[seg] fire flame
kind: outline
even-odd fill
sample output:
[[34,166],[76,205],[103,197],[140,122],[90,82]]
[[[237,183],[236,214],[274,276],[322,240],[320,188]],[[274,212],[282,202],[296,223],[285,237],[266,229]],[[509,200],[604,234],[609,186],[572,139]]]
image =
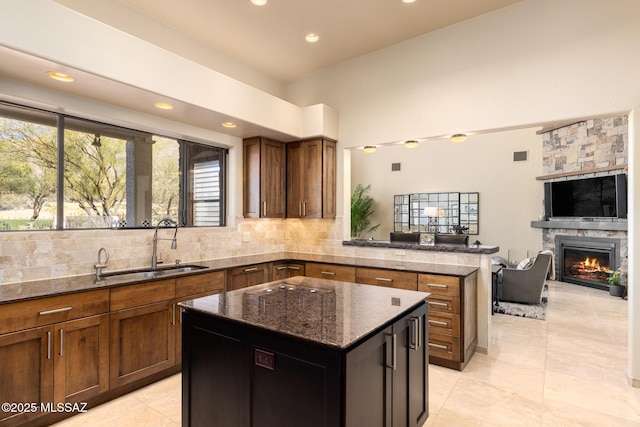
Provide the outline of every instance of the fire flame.
[[610,268],[608,267],[601,267],[597,259],[595,258],[591,258],[587,257],[585,260],[580,263],[581,264],[583,268],[593,271],[600,271],[607,270]]

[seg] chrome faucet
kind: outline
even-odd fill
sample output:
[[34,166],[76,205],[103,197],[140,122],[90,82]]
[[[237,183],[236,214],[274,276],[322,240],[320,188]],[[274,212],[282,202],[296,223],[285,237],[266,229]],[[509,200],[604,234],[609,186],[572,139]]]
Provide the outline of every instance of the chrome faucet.
[[[154,270],[157,268],[157,264],[162,262],[157,260],[157,240],[171,240],[171,249],[177,249],[177,239],[178,223],[170,218],[164,218],[159,221],[157,226],[156,226],[153,238],[153,249],[151,263],[151,269]],[[168,239],[158,238],[158,230],[163,224],[166,226],[171,226],[175,227],[174,235],[172,239]]]
[[[97,261],[94,267],[96,270],[96,281],[100,281],[102,279],[101,275],[102,273],[102,269],[107,267],[107,264],[109,260],[109,255],[108,251],[104,248],[100,248],[98,252],[97,259]],[[102,255],[104,255],[104,260],[102,260]]]

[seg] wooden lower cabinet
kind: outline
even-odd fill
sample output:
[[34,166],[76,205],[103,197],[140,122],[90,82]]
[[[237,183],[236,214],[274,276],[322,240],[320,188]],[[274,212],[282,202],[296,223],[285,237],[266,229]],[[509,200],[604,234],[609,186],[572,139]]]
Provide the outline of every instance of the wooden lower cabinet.
[[418,290],[432,293],[428,299],[429,309],[429,349],[430,363],[455,369],[462,370],[474,353],[477,345],[477,273],[464,277],[428,274],[418,274]]
[[263,283],[270,281],[270,263],[264,263],[262,264],[258,264],[235,268],[232,268],[227,271],[227,291],[239,289]]
[[417,291],[417,273],[398,271],[383,269],[356,267],[356,273],[355,282],[358,283],[404,289]]
[[169,368],[175,365],[175,305],[172,300],[119,311],[111,313],[110,324],[110,388],[124,385]]
[[287,262],[277,262],[272,264],[271,275],[271,281],[274,281],[296,276],[305,276],[305,266],[303,263]]
[[348,266],[331,264],[307,262],[305,268],[305,275],[309,277],[323,278],[324,279],[341,281],[355,283],[356,279],[356,268],[352,266]]
[[54,398],[56,402],[79,402],[107,391],[109,387],[109,314],[87,317],[55,325],[54,330]]
[[0,401],[11,403],[34,403],[38,405],[37,411],[30,410],[19,412],[6,412],[0,409],[0,426],[16,426],[40,416],[40,404],[53,402],[53,356],[52,351],[53,327],[47,326],[8,334],[0,335]]

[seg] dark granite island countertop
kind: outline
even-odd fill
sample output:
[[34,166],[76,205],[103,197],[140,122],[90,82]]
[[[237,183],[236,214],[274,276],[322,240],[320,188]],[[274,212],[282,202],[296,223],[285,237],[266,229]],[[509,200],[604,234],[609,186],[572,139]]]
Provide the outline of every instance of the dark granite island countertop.
[[428,293],[298,276],[282,280],[196,299],[182,303],[182,426],[219,425],[281,427],[359,427],[365,425],[422,426],[428,417]]
[[206,314],[266,329],[323,345],[343,349],[348,348],[362,338],[382,327],[405,312],[425,302],[429,293],[327,280],[301,276],[290,278],[179,303],[182,307],[202,312]]

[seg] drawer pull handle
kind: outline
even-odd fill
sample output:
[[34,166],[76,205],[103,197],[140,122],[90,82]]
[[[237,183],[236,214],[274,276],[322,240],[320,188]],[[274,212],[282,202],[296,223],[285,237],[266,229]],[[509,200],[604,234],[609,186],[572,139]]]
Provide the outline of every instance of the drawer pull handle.
[[324,275],[336,275],[336,273],[334,272],[324,271],[319,272]]
[[431,324],[443,326],[448,326],[448,323],[446,322],[437,321],[433,320],[429,320],[430,325]]
[[72,310],[72,307],[64,307],[66,308],[62,308],[45,311],[39,312],[39,315],[45,315],[59,313],[68,311]]
[[448,347],[443,345],[436,344],[429,342],[428,346],[439,349],[446,350],[448,351]]
[[428,303],[431,305],[441,306],[448,307],[448,304],[447,303],[443,303],[430,301]]
[[393,279],[387,278],[380,278],[376,277],[375,280],[378,281],[389,282],[393,282]]
[[281,267],[277,267],[276,270],[284,270],[290,268],[287,266],[279,266]]
[[256,271],[259,269],[256,267],[252,267],[254,268],[247,268],[242,271],[246,272],[251,272]]
[[300,267],[294,266],[287,266],[288,269],[295,270],[300,270]]
[[448,288],[448,285],[436,284],[432,283],[428,283],[427,286],[431,287],[440,288]]

